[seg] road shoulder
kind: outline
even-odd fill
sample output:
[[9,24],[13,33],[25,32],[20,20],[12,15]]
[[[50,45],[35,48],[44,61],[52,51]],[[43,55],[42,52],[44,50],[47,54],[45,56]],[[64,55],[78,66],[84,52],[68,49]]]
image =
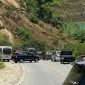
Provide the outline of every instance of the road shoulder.
[[20,64],[18,64],[11,62],[5,62],[6,67],[5,68],[5,69],[0,70],[0,85],[19,85],[23,79],[24,74],[23,70],[24,71]]

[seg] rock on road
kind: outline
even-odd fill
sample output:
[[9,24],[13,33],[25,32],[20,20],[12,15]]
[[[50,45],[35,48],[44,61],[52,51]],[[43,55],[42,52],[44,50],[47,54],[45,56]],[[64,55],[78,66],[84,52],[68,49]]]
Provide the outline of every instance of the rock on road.
[[40,60],[42,61],[36,62],[38,63],[32,62],[33,63],[26,62],[21,65],[25,68],[25,73],[24,78],[21,84],[19,85],[62,85],[64,80],[72,67],[70,64],[61,64],[58,62],[44,61]]

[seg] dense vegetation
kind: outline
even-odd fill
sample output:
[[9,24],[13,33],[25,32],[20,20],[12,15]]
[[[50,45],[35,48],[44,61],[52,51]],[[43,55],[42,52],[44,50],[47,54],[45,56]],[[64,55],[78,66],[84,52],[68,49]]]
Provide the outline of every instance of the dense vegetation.
[[15,28],[13,31],[14,34],[20,37],[21,37],[21,42],[20,43],[16,43],[16,45],[14,45],[14,49],[15,48],[19,49],[20,48],[24,49],[29,47],[33,47],[34,49],[34,47],[38,50],[45,50],[45,43],[42,41],[40,41],[32,37],[32,33],[31,35],[30,30],[29,32],[27,28]]
[[44,22],[52,24],[52,26],[57,27],[57,28],[61,26],[62,24],[61,19],[60,21],[57,17],[56,19],[53,15],[55,15],[52,13],[55,13],[50,10],[52,9],[49,9],[49,8],[54,1],[52,0],[29,0],[31,1],[25,0],[27,8],[26,7],[27,12],[31,14],[31,16],[30,20],[35,23],[38,23],[39,20],[43,20]]

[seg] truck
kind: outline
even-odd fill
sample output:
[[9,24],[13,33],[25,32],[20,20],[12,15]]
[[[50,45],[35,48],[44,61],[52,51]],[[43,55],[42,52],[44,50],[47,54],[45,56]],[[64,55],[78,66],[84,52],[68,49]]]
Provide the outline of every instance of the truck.
[[61,51],[60,56],[60,62],[61,64],[65,62],[69,62],[68,63],[75,61],[75,57],[73,57],[72,51]]
[[16,63],[18,62],[23,63],[25,61],[33,62],[32,61],[38,62],[40,59],[41,58],[37,55],[31,52],[25,51],[16,51],[18,52],[14,52],[12,56],[12,60]]

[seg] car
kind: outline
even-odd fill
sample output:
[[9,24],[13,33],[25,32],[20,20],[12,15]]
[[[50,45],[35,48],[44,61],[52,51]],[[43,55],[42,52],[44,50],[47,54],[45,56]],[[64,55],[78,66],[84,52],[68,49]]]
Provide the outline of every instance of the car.
[[82,55],[80,56],[75,60],[78,61],[85,61],[85,55]]
[[21,51],[13,53],[12,58],[12,59],[16,64],[18,62],[23,63],[24,61],[28,61],[32,62],[33,61],[37,62],[41,59],[40,58],[39,56],[34,54],[35,53],[29,53],[25,51]]
[[72,64],[73,66],[71,70],[65,80],[63,84],[64,85],[85,85],[85,61],[76,61],[78,62],[73,62]]
[[60,56],[60,60],[61,64],[67,62],[69,63],[75,61],[75,57],[73,57],[72,52],[73,51],[67,50],[63,50],[65,51],[61,51]]
[[50,60],[52,55],[52,51],[46,51],[45,58],[46,60]]
[[51,57],[51,61],[56,62],[56,61],[59,62],[60,60],[60,51],[56,51],[58,52],[53,52],[52,56]]
[[41,55],[43,60],[50,60],[52,55],[52,52],[50,51],[42,51]]

